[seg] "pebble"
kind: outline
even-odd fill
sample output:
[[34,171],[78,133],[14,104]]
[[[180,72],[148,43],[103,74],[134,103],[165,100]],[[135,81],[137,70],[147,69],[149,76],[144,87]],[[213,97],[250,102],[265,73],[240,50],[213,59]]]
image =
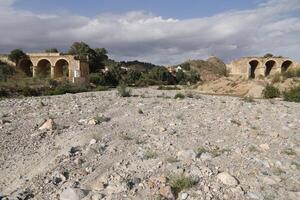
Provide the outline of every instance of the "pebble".
[[182,193],[181,195],[181,199],[184,200],[186,200],[188,197],[189,196],[188,193]]

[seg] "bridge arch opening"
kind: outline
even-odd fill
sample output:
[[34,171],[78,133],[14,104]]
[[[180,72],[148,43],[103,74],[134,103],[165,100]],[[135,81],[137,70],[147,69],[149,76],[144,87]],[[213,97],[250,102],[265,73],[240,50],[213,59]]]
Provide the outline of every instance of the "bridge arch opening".
[[281,72],[286,72],[287,71],[289,67],[291,67],[293,63],[291,62],[293,61],[288,60],[284,62],[283,63],[281,67]]
[[275,67],[276,63],[274,60],[270,60],[266,62],[265,67],[265,75],[266,77],[270,75],[273,68]]
[[254,79],[255,77],[255,71],[259,64],[260,63],[256,60],[253,60],[249,62],[250,68],[250,73],[249,78]]
[[33,65],[31,61],[32,60],[26,59],[24,59],[20,61],[18,65],[18,68],[22,70],[27,76],[32,77],[33,75]]
[[69,64],[67,60],[63,59],[59,59],[55,64],[54,69],[54,78],[60,78],[69,77]]
[[51,65],[50,61],[46,59],[43,59],[39,61],[36,68],[36,75],[43,78],[50,77],[51,75]]

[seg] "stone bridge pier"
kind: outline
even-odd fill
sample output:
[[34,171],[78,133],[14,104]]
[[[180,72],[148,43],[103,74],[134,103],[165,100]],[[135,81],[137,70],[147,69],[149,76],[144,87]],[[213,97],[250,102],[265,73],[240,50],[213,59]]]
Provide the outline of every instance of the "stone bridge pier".
[[246,79],[253,79],[261,77],[267,77],[275,74],[276,73],[281,73],[286,71],[289,69],[296,68],[300,67],[300,64],[288,58],[282,57],[267,57],[269,58],[261,57],[245,57],[234,61],[227,65],[228,70],[229,70],[231,75],[237,75],[242,76]]
[[81,83],[89,81],[89,67],[88,63],[75,58],[77,56],[58,53],[29,53],[27,58],[20,61],[17,66],[20,69],[27,75],[33,77],[38,77],[42,78],[49,77],[60,80],[69,80],[75,83],[77,82]]

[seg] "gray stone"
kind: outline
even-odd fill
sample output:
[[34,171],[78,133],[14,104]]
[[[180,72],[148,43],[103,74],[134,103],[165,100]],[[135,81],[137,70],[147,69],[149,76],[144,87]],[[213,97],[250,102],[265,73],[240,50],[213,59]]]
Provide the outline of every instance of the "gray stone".
[[177,154],[178,159],[181,161],[194,161],[196,159],[196,155],[195,151],[191,150],[181,150],[183,151],[179,151]]
[[218,173],[217,177],[223,184],[231,186],[235,186],[238,185],[238,180],[227,172],[223,172],[219,174]]
[[88,192],[85,191],[77,188],[68,188],[64,190],[60,195],[60,200],[82,200],[86,195],[87,197]]

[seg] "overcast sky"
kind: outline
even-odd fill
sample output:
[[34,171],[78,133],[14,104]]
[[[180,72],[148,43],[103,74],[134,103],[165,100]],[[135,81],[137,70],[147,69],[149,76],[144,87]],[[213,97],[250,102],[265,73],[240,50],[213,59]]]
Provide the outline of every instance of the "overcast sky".
[[15,48],[21,48],[25,51],[30,52],[42,51],[47,48],[54,47],[65,52],[74,41],[84,41],[92,47],[105,47],[112,58],[119,60],[137,60],[146,61],[158,64],[176,64],[188,59],[204,59],[212,55],[218,56],[227,62],[242,56],[263,55],[268,52],[278,55],[287,56],[300,62],[300,0],[228,0],[224,1],[216,0],[143,0],[88,0],[84,1],[72,0],[0,0],[0,53],[6,53]]

